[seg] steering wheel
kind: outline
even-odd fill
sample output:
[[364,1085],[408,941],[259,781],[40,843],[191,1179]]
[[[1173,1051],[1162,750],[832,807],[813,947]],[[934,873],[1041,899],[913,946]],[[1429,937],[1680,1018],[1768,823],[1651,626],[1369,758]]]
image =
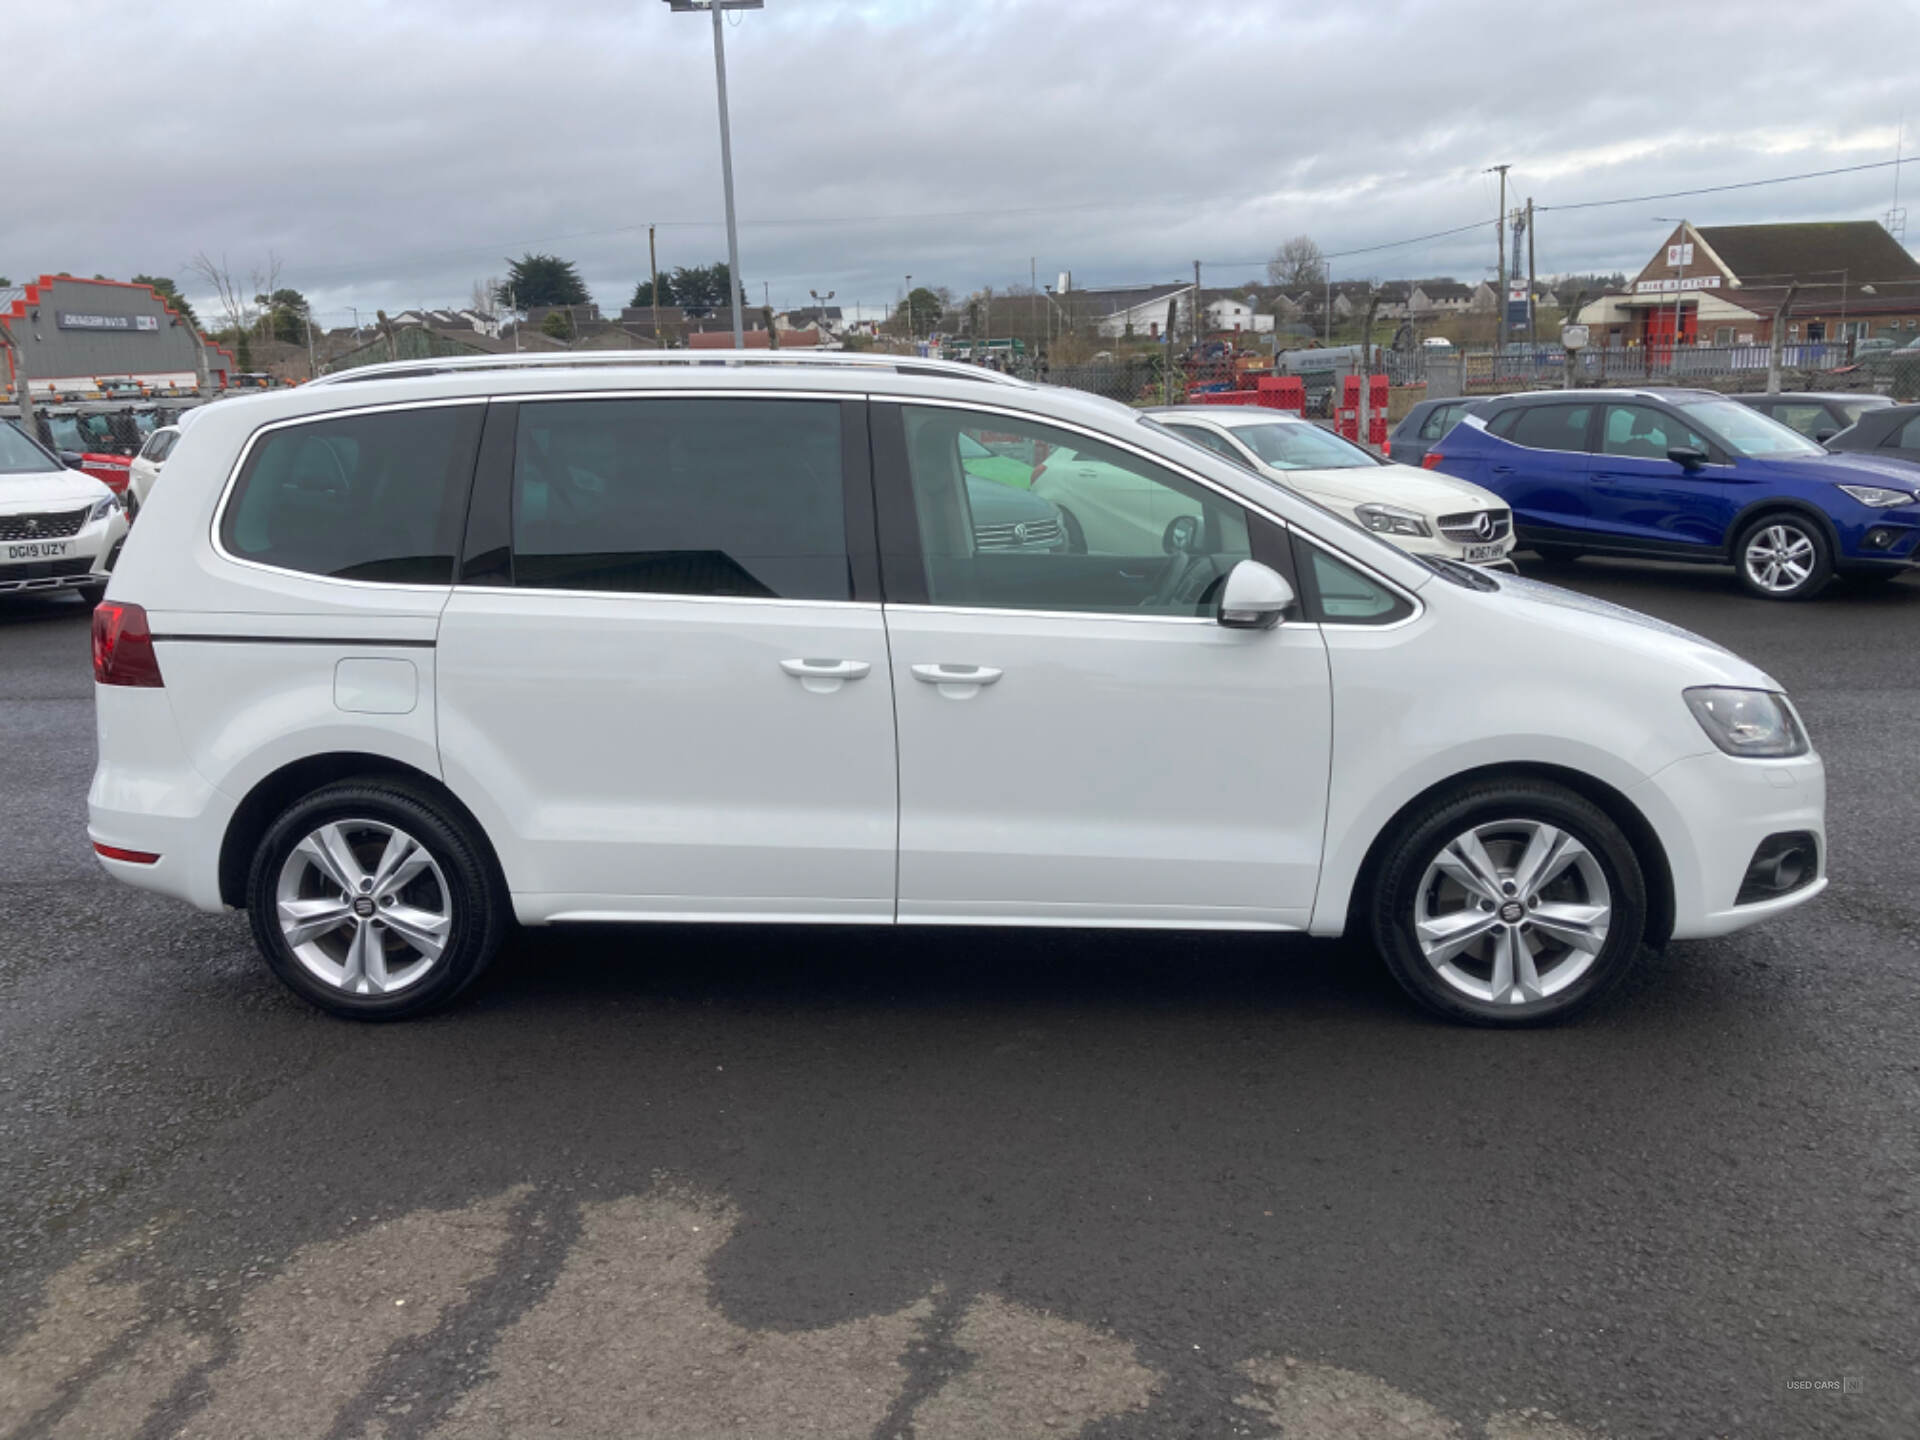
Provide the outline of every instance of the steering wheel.
[[1190,605],[1197,611],[1201,603],[1224,575],[1214,556],[1209,553],[1196,554],[1186,551],[1176,551],[1172,562],[1151,593],[1140,602],[1140,608],[1167,609],[1184,609]]

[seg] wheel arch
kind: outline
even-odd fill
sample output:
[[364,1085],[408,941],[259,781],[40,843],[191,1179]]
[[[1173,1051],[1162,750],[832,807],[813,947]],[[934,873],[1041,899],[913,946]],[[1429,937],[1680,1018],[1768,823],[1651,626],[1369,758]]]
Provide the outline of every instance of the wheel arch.
[[1836,565],[1843,556],[1837,527],[1832,518],[1811,502],[1794,497],[1777,495],[1751,502],[1736,514],[1728,529],[1725,545],[1726,560],[1737,567],[1739,563],[1738,546],[1743,533],[1756,521],[1770,514],[1787,513],[1814,522],[1826,539]]
[[504,875],[490,837],[476,816],[442,780],[410,764],[382,755],[348,750],[301,757],[264,776],[249,790],[230,818],[222,842],[218,866],[219,895],[225,905],[244,909],[248,875],[258,844],[277,816],[297,799],[327,785],[352,778],[402,781],[444,807],[450,817],[464,824],[505,894]]
[[1573,768],[1538,762],[1495,763],[1464,770],[1435,782],[1408,799],[1377,831],[1357,871],[1348,901],[1346,933],[1365,933],[1362,912],[1370,902],[1376,874],[1389,844],[1409,815],[1451,790],[1495,780],[1535,780],[1556,783],[1592,802],[1620,827],[1640,864],[1648,892],[1647,943],[1657,948],[1670,937],[1675,918],[1675,889],[1670,860],[1654,826],[1627,795],[1610,784]]

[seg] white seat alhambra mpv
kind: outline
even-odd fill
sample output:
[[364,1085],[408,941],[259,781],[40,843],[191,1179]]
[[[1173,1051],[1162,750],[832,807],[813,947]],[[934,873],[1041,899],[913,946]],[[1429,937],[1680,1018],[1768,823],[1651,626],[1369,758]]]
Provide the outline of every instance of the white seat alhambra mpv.
[[[446,1003],[483,969],[511,923],[690,921],[1206,928],[1370,936],[1398,980],[1426,1006],[1464,1021],[1524,1024],[1569,1015],[1617,983],[1645,945],[1730,932],[1808,900],[1824,887],[1824,773],[1793,707],[1768,675],[1702,638],[1571,592],[1405,552],[1110,402],[953,364],[876,357],[762,354],[485,357],[370,367],[194,413],[121,558],[93,627],[100,760],[90,790],[90,839],[110,874],[208,909],[245,907],[265,960],[292,989],[334,1014],[378,1020]],[[972,512],[994,484],[1023,489],[1034,456],[1064,449],[1125,474],[1086,529],[1126,540],[1078,547],[982,545]]]

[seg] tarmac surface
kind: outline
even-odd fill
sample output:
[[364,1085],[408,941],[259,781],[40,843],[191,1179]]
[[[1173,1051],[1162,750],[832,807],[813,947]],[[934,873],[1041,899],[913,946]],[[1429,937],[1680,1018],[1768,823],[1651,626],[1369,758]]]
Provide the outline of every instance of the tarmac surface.
[[94,754],[85,608],[66,597],[0,603],[0,1436],[313,1437],[1271,1436],[1590,1440],[1604,1436],[1911,1436],[1920,1432],[1920,578],[1786,606],[1743,598],[1728,573],[1587,561],[1566,582],[1698,630],[1763,665],[1793,693],[1829,766],[1831,889],[1764,929],[1669,948],[1588,1019],[1546,1032],[1485,1033],[1424,1018],[1357,946],[1232,935],[672,928],[523,936],[453,1013],[377,1028],[329,1021],[283,991],[254,956],[243,916],[209,916],[106,880],[87,850],[84,799]]

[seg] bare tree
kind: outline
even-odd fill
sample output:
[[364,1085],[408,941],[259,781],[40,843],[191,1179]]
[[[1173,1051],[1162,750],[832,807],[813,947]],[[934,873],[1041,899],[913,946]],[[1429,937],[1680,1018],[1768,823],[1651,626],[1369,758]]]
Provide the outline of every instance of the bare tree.
[[264,267],[257,267],[249,274],[257,312],[256,324],[261,327],[262,338],[273,339],[272,314],[273,298],[283,266],[278,256],[270,248]]
[[1324,252],[1311,237],[1303,234],[1288,240],[1270,258],[1267,268],[1269,282],[1281,286],[1290,293],[1324,285],[1327,273]]
[[217,304],[230,331],[237,335],[250,330],[255,315],[247,286],[235,279],[224,254],[216,262],[202,250],[187,263],[187,270],[205,281],[214,290]]
[[481,316],[488,324],[489,333],[498,334],[502,305],[500,298],[501,282],[496,275],[472,281],[468,307],[472,312]]

